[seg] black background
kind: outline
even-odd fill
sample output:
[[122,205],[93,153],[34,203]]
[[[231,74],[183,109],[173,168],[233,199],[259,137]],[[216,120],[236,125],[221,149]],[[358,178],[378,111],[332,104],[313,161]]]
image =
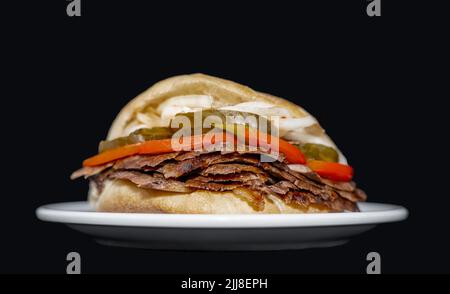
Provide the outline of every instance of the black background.
[[[260,2],[166,1],[162,4],[139,1],[82,1],[82,16],[69,18],[65,11],[67,1],[24,1],[2,9],[2,67],[3,185],[2,230],[0,271],[19,273],[65,273],[67,252],[74,251],[81,253],[84,273],[365,273],[367,252],[374,251],[381,253],[383,273],[424,273],[449,272],[448,209],[450,203],[446,177],[448,159],[447,140],[448,113],[443,102],[448,98],[448,71],[445,41],[446,16],[439,13],[442,9],[404,1],[382,1],[382,16],[370,18],[365,13],[367,1],[310,1],[315,3],[292,1]],[[405,222],[382,225],[341,247],[281,252],[186,252],[150,251],[104,247],[62,225],[39,222],[33,211],[44,203],[83,200],[87,190],[86,182],[69,180],[70,173],[79,167],[82,160],[96,152],[99,140],[104,138],[113,119],[126,102],[159,80],[176,74],[200,72],[240,82],[258,90],[285,97],[301,105],[315,115],[355,168],[357,183],[368,193],[370,201],[402,204],[410,210],[410,218]]]

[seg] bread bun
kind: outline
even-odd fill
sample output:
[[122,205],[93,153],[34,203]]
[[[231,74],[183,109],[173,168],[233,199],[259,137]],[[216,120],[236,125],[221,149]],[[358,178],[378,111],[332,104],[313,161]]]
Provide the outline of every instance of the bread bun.
[[269,199],[265,201],[264,210],[258,211],[253,208],[248,202],[232,192],[223,192],[197,191],[190,193],[179,193],[142,189],[138,187],[130,182],[121,180],[107,180],[101,194],[98,195],[96,189],[92,186],[91,191],[90,199],[97,211],[106,212],[135,212],[158,213],[197,214],[255,214],[268,213],[272,214],[283,213],[298,213],[327,212],[326,208],[310,207],[303,209],[287,205],[279,199]]

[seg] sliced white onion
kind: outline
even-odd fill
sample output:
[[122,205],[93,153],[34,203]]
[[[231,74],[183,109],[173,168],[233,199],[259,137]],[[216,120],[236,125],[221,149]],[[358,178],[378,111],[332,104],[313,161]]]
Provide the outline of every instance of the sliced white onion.
[[269,195],[265,196],[269,199],[276,205],[280,212],[280,213],[284,213],[286,209],[285,210],[286,206],[285,203],[279,198],[273,195],[269,194]]
[[176,96],[168,99],[162,103],[157,107],[156,111],[160,114],[163,125],[167,125],[170,120],[178,113],[191,112],[201,109],[211,108],[214,100],[212,96],[206,95],[183,95],[181,96]]
[[161,120],[163,125],[168,125],[170,120],[178,114],[178,113],[193,112],[194,110],[193,108],[185,106],[177,106],[173,105],[175,106],[166,107],[162,110],[161,115]]
[[348,162],[346,158],[341,151],[337,148],[336,149],[339,155],[339,163],[344,164],[348,164]]
[[131,124],[133,125],[129,125],[124,131],[123,136],[127,136],[133,132],[139,129],[146,128],[150,127],[149,126],[145,124]]
[[170,98],[166,100],[157,107],[157,111],[160,115],[165,108],[176,106],[183,106],[191,108],[210,108],[212,105],[214,100],[212,96],[206,95],[180,95],[182,96],[177,96]]
[[221,107],[220,110],[229,110],[247,112],[253,113],[262,116],[268,117],[272,116],[287,117],[291,117],[292,115],[287,109],[275,106],[271,104],[263,102],[253,101],[255,102],[245,102],[230,106]]
[[305,128],[318,124],[317,120],[311,116],[305,116],[307,117],[299,118],[280,118],[279,120],[279,124],[278,129],[279,127],[280,136],[285,136],[288,132],[301,130],[299,131],[305,131]]
[[301,164],[289,164],[288,167],[292,170],[302,173],[307,173],[312,171],[307,165]]
[[291,130],[295,130],[299,128],[305,128],[313,125],[318,123],[316,119],[311,116],[305,116],[307,117],[299,118],[280,118],[279,125],[280,129]]
[[156,125],[160,122],[160,118],[156,115],[154,114],[150,114],[138,113],[136,117],[137,121],[142,124],[148,126],[146,127],[151,127]]
[[334,148],[336,148],[335,144],[326,136],[324,135],[319,136],[315,135],[308,134],[305,130],[301,129],[296,130],[287,132],[283,136],[283,138],[289,141],[294,141],[303,143],[307,143],[320,144]]

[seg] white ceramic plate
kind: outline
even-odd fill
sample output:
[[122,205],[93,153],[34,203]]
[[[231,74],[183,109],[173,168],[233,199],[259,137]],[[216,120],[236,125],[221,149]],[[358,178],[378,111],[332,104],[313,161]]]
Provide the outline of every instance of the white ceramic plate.
[[100,244],[157,249],[184,250],[273,250],[336,246],[347,242],[350,237],[366,231],[381,223],[394,222],[406,219],[408,215],[407,209],[398,205],[371,203],[359,203],[360,212],[312,214],[217,215],[118,213],[95,212],[87,202],[69,202],[45,205],[38,208],[36,212],[38,218],[44,221],[63,223],[74,229],[93,236]]

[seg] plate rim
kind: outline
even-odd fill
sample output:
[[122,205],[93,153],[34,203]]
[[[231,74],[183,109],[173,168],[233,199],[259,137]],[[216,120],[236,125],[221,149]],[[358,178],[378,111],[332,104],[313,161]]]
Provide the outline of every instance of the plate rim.
[[368,202],[359,203],[360,206],[367,207],[373,206],[384,207],[384,210],[355,212],[333,213],[294,214],[174,214],[140,213],[124,213],[66,210],[61,209],[67,206],[80,206],[89,209],[89,203],[85,201],[63,202],[43,205],[37,208],[35,213],[38,219],[48,222],[71,224],[88,225],[161,228],[196,228],[201,229],[224,228],[280,228],[358,225],[376,224],[394,222],[405,220],[410,213],[405,207],[393,204]]

